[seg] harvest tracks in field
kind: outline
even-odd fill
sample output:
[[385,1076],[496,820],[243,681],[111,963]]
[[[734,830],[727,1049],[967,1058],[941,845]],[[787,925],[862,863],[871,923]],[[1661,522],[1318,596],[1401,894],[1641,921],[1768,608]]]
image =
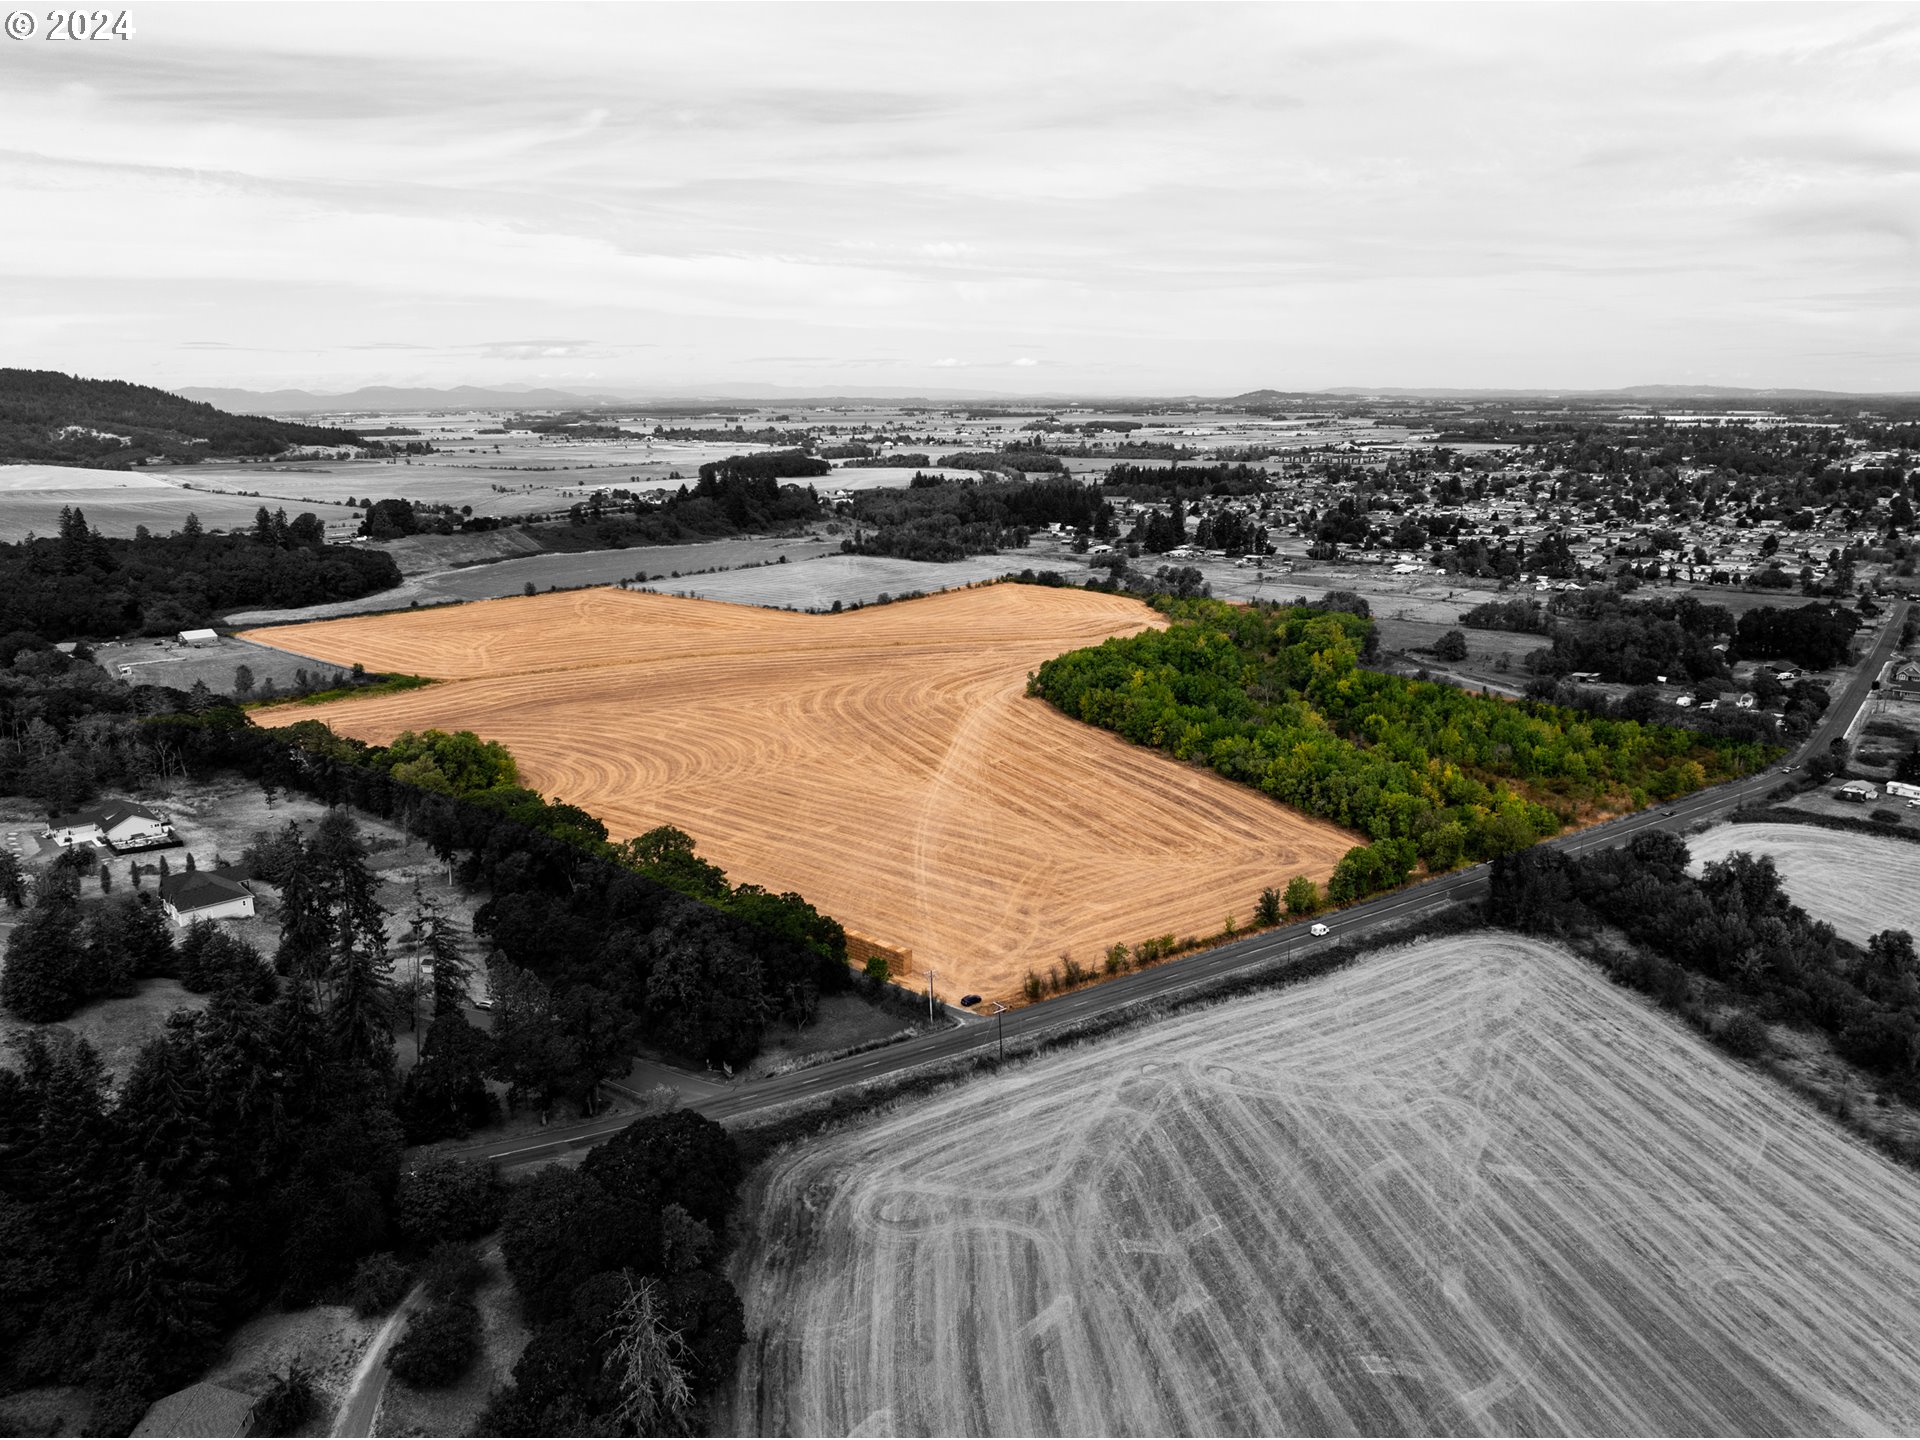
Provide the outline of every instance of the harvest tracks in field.
[[719,1428],[722,1433],[1075,1434],[1881,1433],[1909,1429],[1920,1412],[1920,1362],[1888,1340],[1920,1326],[1920,1233],[1915,1179],[1558,949],[1482,931],[1405,948],[1311,985],[1197,1012],[963,1086],[913,1108],[774,1156],[751,1182],[734,1274],[746,1303],[749,1340]]
[[1830,923],[1843,938],[1863,944],[1870,935],[1891,927],[1920,932],[1920,845],[1909,840],[1830,830],[1798,823],[1762,823],[1725,824],[1687,841],[1696,869],[1739,850],[1773,859],[1789,898],[1815,919]]
[[1073,721],[1023,693],[1027,673],[1050,656],[1163,621],[1137,600],[1072,590],[1002,584],[834,616],[807,616],[618,590],[585,591],[248,632],[248,638],[340,663],[443,678],[443,686],[287,712],[285,720],[315,718],[362,740],[385,743],[402,729],[470,729],[511,749],[528,784],[601,816],[617,837],[672,823],[737,880],[800,893],[847,925],[907,950],[939,972],[942,997],[974,992],[1014,1000],[1029,965],[1043,972],[1066,950],[1091,969],[1111,943],[1216,932],[1230,913],[1245,922],[1260,890],[1302,873],[1323,880],[1358,837],[1280,806],[1251,790]]

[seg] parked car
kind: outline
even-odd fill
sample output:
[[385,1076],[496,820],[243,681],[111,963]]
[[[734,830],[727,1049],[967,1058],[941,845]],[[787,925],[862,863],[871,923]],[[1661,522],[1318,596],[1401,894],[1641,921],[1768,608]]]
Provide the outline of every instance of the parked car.
[[1317,922],[1310,927],[1310,934],[1315,937],[1323,937],[1329,934],[1330,930],[1329,926],[1324,923]]
[[969,1008],[979,1004],[982,998],[979,994],[968,994],[960,998],[959,1002],[960,1006]]

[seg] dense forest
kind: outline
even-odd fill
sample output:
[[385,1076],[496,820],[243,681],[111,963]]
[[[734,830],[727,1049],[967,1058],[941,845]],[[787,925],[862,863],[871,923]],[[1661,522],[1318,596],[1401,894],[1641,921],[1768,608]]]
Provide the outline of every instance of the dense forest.
[[[537,1333],[490,1423],[512,1433],[687,1430],[740,1340],[739,1304],[719,1272],[737,1162],[718,1128],[680,1115],[630,1129],[560,1181],[538,1180],[507,1196],[484,1168],[437,1160],[401,1173],[402,1147],[460,1135],[498,1115],[487,1080],[505,1082],[508,1104],[543,1111],[562,1099],[591,1110],[599,1081],[624,1072],[642,1041],[695,1060],[744,1061],[771,1023],[805,1021],[820,996],[851,984],[842,930],[799,897],[732,885],[675,830],[612,845],[595,818],[520,787],[511,755],[468,734],[405,734],[385,748],[340,739],[312,720],[270,732],[210,696],[114,684],[95,667],[23,635],[0,646],[0,779],[12,790],[63,777],[65,804],[160,771],[200,779],[238,771],[273,793],[300,790],[332,806],[318,826],[256,835],[239,862],[280,893],[280,940],[270,956],[207,924],[172,933],[144,876],[76,848],[28,888],[10,852],[0,852],[0,904],[23,912],[9,941],[0,1000],[15,1017],[41,1024],[162,975],[210,998],[149,1042],[116,1092],[91,1047],[60,1028],[31,1032],[19,1070],[0,1070],[0,1390],[50,1383],[86,1386],[102,1433],[124,1433],[153,1398],[190,1380],[216,1353],[222,1332],[266,1302],[348,1301],[370,1313],[391,1307],[417,1278],[428,1294],[392,1357],[412,1384],[445,1383],[473,1358],[474,1239],[503,1222],[507,1262]],[[433,967],[423,986],[396,985],[387,923],[355,812],[403,825],[487,897],[474,917],[496,1002],[491,1033],[466,1020],[467,954],[452,918],[416,894],[411,919]],[[311,1386],[292,1372],[278,1377],[265,1402],[277,1434],[298,1427]],[[429,1016],[415,1069],[399,1077],[392,1032],[424,1007]],[[581,1221],[617,1222],[583,1236]]]
[[1747,1018],[1727,1037],[1735,1048],[1751,1055],[1767,1047],[1763,1023],[1780,1022],[1830,1035],[1842,1056],[1881,1078],[1909,1101],[1920,1100],[1920,1076],[1913,1061],[1920,1052],[1920,965],[1910,932],[1892,929],[1871,937],[1862,950],[1790,902],[1771,858],[1736,852],[1692,875],[1688,849],[1682,839],[1656,830],[1636,837],[1627,845],[1576,857],[1544,847],[1496,860],[1488,909],[1490,921],[1533,933],[1583,936],[1606,926],[1624,933],[1638,948],[1637,953],[1608,961],[1622,980],[1678,1006],[1691,1001],[1697,983],[1740,1003]]
[[[203,1011],[178,1011],[144,1047],[116,1092],[90,1044],[61,1027],[28,1032],[20,1069],[0,1069],[0,1385],[80,1384],[94,1395],[96,1433],[124,1433],[152,1399],[188,1381],[216,1356],[223,1332],[264,1304],[351,1303],[365,1314],[392,1308],[417,1277],[428,1289],[389,1363],[409,1383],[429,1387],[456,1379],[478,1353],[476,1239],[505,1220],[504,1253],[537,1336],[497,1404],[493,1433],[570,1433],[568,1413],[684,1426],[725,1373],[743,1334],[738,1299],[718,1271],[739,1163],[723,1130],[684,1113],[642,1121],[591,1153],[579,1171],[548,1170],[507,1195],[487,1167],[434,1158],[401,1173],[402,1146],[457,1135],[496,1116],[486,1077],[510,1078],[516,1096],[624,1070],[636,1022],[601,992],[511,977],[491,1035],[466,1020],[466,966],[446,918],[426,905],[416,918],[436,963],[424,998],[431,1013],[418,1064],[400,1081],[391,1038],[397,997],[372,875],[348,811],[333,809],[311,837],[278,836],[257,860],[286,896],[281,945],[272,959],[205,923],[175,942],[150,893],[139,890],[77,922],[77,867],[56,867],[10,941],[0,1000],[23,1019],[57,1019],[66,984],[126,995],[140,978],[170,974],[210,999]],[[268,1393],[270,1434],[298,1425],[303,1379],[289,1370]],[[667,1366],[640,1376],[621,1372],[622,1342],[666,1339]],[[608,1309],[583,1313],[582,1286],[597,1278]]]
[[1222,775],[1371,838],[1342,860],[1328,891],[1335,904],[1402,882],[1418,863],[1438,872],[1527,847],[1593,807],[1625,808],[1675,796],[1760,767],[1772,753],[1769,748],[1629,721],[1598,718],[1535,702],[1510,702],[1361,669],[1372,622],[1353,614],[1261,605],[1243,609],[1210,600],[1154,601],[1173,622],[1169,629],[1115,639],[1044,662],[1028,688],[1068,714],[1182,758],[1209,764]]
[[343,430],[226,413],[156,388],[120,381],[83,379],[58,372],[0,368],[0,460],[123,469],[153,459],[180,464],[211,456],[274,456],[296,445],[352,446],[362,442],[359,436]]
[[245,533],[205,535],[194,516],[174,535],[110,538],[90,529],[81,510],[63,510],[60,536],[0,545],[0,593],[7,595],[7,628],[56,639],[159,635],[212,624],[225,611],[250,607],[290,607],[356,598],[397,585],[401,576],[390,555],[323,544],[321,523],[310,513],[288,520],[284,512],[258,511],[254,528]]

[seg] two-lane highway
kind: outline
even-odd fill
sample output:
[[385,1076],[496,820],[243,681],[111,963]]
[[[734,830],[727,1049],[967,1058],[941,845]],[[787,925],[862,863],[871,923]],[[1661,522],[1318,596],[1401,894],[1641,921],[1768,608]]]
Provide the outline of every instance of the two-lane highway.
[[[1180,994],[1291,957],[1304,957],[1337,942],[1350,942],[1465,901],[1484,898],[1491,867],[1479,864],[1385,894],[1326,917],[1334,933],[1322,941],[1311,938],[1303,925],[1289,926],[1170,961],[1004,1014],[997,1021],[972,1021],[952,1029],[770,1079],[741,1083],[725,1094],[697,1101],[691,1108],[720,1120],[735,1119],[837,1092],[953,1058],[993,1051],[1002,1028],[1010,1041]],[[1685,830],[1762,798],[1782,781],[1777,769],[1772,769],[1542,842],[1576,854],[1619,844],[1649,829]],[[633,1122],[628,1114],[550,1130],[544,1134],[451,1149],[452,1154],[492,1160],[507,1168],[537,1164],[596,1142]],[[1851,727],[1901,632],[1906,602],[1894,603],[1879,640],[1798,753],[1803,757],[1818,753]]]

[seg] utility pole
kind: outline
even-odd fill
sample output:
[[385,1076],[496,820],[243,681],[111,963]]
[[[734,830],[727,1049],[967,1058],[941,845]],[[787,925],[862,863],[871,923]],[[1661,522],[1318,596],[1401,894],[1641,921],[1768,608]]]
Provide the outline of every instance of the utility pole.
[[1004,1022],[1002,1017],[1009,1007],[995,1000],[990,1002],[995,1007],[992,1013],[996,1020],[998,1054],[997,1065],[1004,1066]]
[[921,972],[926,978],[928,986],[929,1016],[930,1020],[934,1019],[935,1009],[935,1000],[933,984],[938,972],[931,968],[924,968]]

